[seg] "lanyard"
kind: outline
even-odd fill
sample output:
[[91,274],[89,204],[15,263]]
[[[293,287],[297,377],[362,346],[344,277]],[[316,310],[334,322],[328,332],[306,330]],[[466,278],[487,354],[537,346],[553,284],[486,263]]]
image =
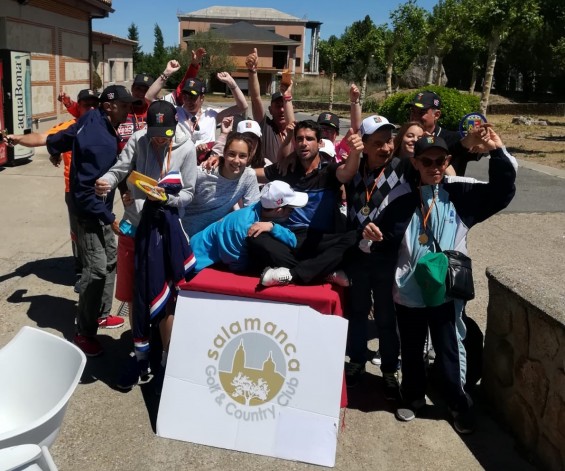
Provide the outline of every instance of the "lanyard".
[[375,179],[372,187],[370,191],[365,181],[367,177],[367,170],[365,166],[364,176],[363,183],[364,181],[366,196],[366,205],[368,205],[373,193],[376,188],[378,182],[386,169],[386,164],[385,164],[382,169],[378,176]]
[[[166,157],[164,154],[163,158],[163,162],[162,160],[161,162],[153,146],[151,146],[152,148],[152,152],[159,165],[160,169],[160,176],[161,180],[169,171],[170,167],[170,162],[172,150],[172,140],[171,138],[169,143],[168,150],[167,152],[166,150]],[[165,158],[166,160],[166,166],[165,163]],[[166,167],[163,169],[164,165]]]
[[427,211],[424,211],[424,206],[425,208],[422,192],[421,185],[419,188],[420,199],[421,205],[420,207],[423,218],[422,220],[423,228],[422,232],[419,236],[419,242],[422,244],[426,244],[429,239],[426,233],[427,229],[427,224],[429,219],[436,200],[437,194],[437,187],[434,189],[432,201]]

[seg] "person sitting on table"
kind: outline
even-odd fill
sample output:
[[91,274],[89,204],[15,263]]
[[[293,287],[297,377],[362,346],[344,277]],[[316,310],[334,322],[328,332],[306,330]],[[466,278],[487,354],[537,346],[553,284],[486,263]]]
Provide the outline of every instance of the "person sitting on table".
[[[416,144],[412,164],[418,173],[418,179],[404,183],[390,192],[387,206],[383,208],[373,224],[365,226],[362,237],[378,244],[386,241],[399,250],[393,284],[393,293],[400,339],[402,362],[401,406],[396,411],[397,420],[412,421],[425,404],[426,371],[422,352],[429,328],[437,355],[436,362],[440,367],[448,406],[455,430],[461,434],[471,433],[474,428],[472,401],[464,389],[466,354],[462,341],[465,334],[460,328],[465,300],[447,295],[445,283],[433,283],[434,279],[421,275],[418,266],[423,259],[434,252],[454,250],[467,254],[467,234],[470,228],[505,208],[515,195],[516,161],[506,150],[500,138],[488,124],[480,125],[485,148],[490,151],[488,183],[474,183],[467,181],[445,182],[444,173],[451,160],[447,144],[441,137],[423,136]],[[445,274],[440,279],[445,280]]]
[[272,237],[291,248],[295,248],[297,243],[296,237],[292,231],[281,225],[295,208],[302,208],[308,203],[308,197],[307,193],[295,192],[287,183],[280,181],[273,181],[263,187],[259,201],[240,210],[235,211],[192,236],[190,242],[196,258],[195,273],[216,263],[220,262],[228,266],[231,271],[240,272],[248,269],[249,257],[247,246],[247,239],[256,237],[263,233],[270,233]]
[[321,128],[315,121],[308,120],[297,123],[294,130],[296,151],[292,155],[296,165],[283,175],[276,164],[256,171],[259,179],[263,182],[278,180],[286,181],[294,190],[308,192],[309,200],[305,207],[293,211],[285,225],[293,231],[297,237],[297,247],[294,251],[265,232],[250,240],[249,245],[257,269],[264,269],[260,281],[263,286],[285,285],[291,282],[305,284],[324,280],[329,276],[328,281],[344,286],[348,286],[348,281],[343,272],[335,271],[342,261],[344,252],[356,242],[356,235],[355,231],[341,233],[335,232],[335,224],[338,200],[342,183],[349,181],[357,173],[358,157],[363,148],[361,140],[357,134],[352,135],[349,141],[350,147],[354,144],[350,153],[355,153],[355,158],[346,160],[344,164],[323,162],[320,156]]
[[219,160],[219,166],[210,170],[199,166],[197,171],[195,191],[192,203],[186,206],[182,220],[183,227],[190,237],[230,213],[240,200],[243,207],[247,206],[259,200],[259,188],[255,171],[247,166],[248,161],[252,146],[251,142],[243,133],[231,132],[227,138],[223,156]]

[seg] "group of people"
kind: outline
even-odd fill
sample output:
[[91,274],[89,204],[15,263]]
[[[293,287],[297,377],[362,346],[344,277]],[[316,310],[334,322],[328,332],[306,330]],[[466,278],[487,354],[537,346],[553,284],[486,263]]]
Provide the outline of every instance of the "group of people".
[[[207,85],[196,77],[203,50],[193,52],[192,63],[178,88],[163,99],[157,98],[167,79],[181,67],[173,60],[156,80],[144,74],[136,76],[131,92],[119,85],[108,86],[99,97],[88,90],[78,93],[76,120],[63,130],[43,135],[9,136],[19,145],[46,145],[51,155],[73,152],[68,161],[68,206],[80,273],[76,343],[89,357],[103,353],[96,336],[98,328],[120,327],[124,320],[105,311],[107,294],[112,292],[117,265],[116,299],[128,303],[135,349],[117,385],[127,390],[150,376],[150,327],[159,325],[165,365],[173,320],[176,287],[181,281],[218,262],[233,271],[254,273],[264,287],[332,282],[349,290],[346,312],[349,319],[347,383],[351,388],[361,380],[367,360],[367,319],[372,309],[379,336],[379,357],[386,399],[397,401],[396,418],[411,421],[425,404],[426,375],[423,352],[429,329],[455,429],[462,434],[472,431],[472,402],[465,388],[464,301],[443,295],[431,306],[414,274],[419,259],[436,250],[457,250],[466,254],[466,236],[469,228],[506,207],[515,193],[516,163],[490,124],[478,126],[463,137],[438,125],[442,107],[441,98],[429,90],[416,95],[410,105],[410,121],[398,127],[378,114],[362,119],[359,91],[355,85],[350,86],[351,126],[339,142],[340,119],[328,111],[315,120],[295,121],[292,100],[292,83],[271,95],[268,117],[262,102],[257,72],[259,57],[255,48],[247,58],[252,119],[241,118],[249,106],[235,80],[226,72],[217,75],[234,96],[235,106],[219,111],[204,107]],[[463,177],[468,162],[490,153],[489,183]],[[121,187],[125,216],[118,222],[113,212],[113,191]],[[402,385],[398,381],[399,364],[402,370]]]

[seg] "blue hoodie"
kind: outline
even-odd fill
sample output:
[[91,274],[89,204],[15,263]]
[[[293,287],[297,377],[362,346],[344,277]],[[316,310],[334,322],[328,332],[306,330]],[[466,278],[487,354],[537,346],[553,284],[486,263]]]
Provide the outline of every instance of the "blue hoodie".
[[95,195],[94,187],[96,180],[102,176],[113,166],[117,159],[119,137],[103,110],[99,108],[88,112],[80,118],[76,124],[56,134],[47,137],[47,149],[50,154],[55,154],[71,150],[73,151],[73,157],[71,161],[70,176],[69,180],[70,184],[71,204],[70,211],[80,218],[100,221],[105,225],[114,223],[115,216],[112,212],[113,206],[114,192],[109,193],[105,200]]

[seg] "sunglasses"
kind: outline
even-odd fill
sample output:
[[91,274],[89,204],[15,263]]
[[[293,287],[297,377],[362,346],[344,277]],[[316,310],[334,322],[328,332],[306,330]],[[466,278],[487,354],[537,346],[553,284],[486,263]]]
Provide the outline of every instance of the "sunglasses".
[[445,164],[447,160],[447,156],[443,156],[436,159],[432,159],[425,157],[417,158],[417,160],[421,162],[424,167],[431,167],[432,165],[437,167],[441,167]]
[[198,124],[196,116],[192,116],[191,119],[190,119],[194,127],[194,131],[199,131],[200,129],[199,124]]

